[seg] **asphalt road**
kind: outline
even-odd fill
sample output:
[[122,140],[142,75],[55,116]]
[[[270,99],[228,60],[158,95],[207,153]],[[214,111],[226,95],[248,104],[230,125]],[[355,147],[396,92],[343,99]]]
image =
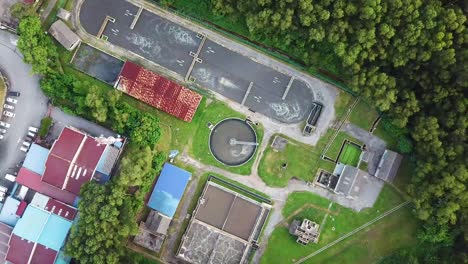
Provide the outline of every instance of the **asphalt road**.
[[47,141],[51,142],[57,139],[65,126],[72,126],[86,132],[90,135],[96,137],[102,136],[107,137],[114,136],[112,137],[117,137],[116,133],[112,131],[97,124],[80,117],[70,115],[65,113],[57,107],[52,107],[51,109],[50,116],[54,121],[53,125],[50,129],[48,134]]
[[39,77],[31,74],[31,67],[23,62],[20,54],[16,49],[17,36],[5,31],[0,30],[0,68],[9,80],[11,89],[20,92],[21,96],[17,98],[18,102],[15,106],[15,118],[10,118],[2,117],[2,120],[11,124],[11,127],[8,129],[4,139],[0,141],[0,184],[11,186],[12,183],[3,179],[6,173],[14,174],[20,168],[16,166],[24,159],[25,155],[20,149],[23,141],[26,137],[28,126],[34,126],[38,127],[42,118],[47,113],[47,98],[41,91],[39,85]]
[[[200,86],[210,89],[238,103],[245,102],[245,106],[252,110],[284,123],[298,123],[305,119],[309,113],[312,103],[316,98],[311,88],[306,83],[299,79],[293,81],[285,100],[281,99],[292,77],[257,62],[248,57],[233,51],[208,39],[201,49],[199,57],[203,62],[195,64],[191,75]],[[199,48],[201,41],[197,33],[174,23],[149,11],[143,10],[134,29],[129,29],[138,11],[138,7],[124,0],[85,0],[81,7],[80,21],[85,30],[92,35],[96,36],[106,16],[111,16],[115,21],[109,22],[104,32],[110,43],[128,50],[184,77],[187,73],[193,58],[190,53],[196,53]],[[252,81],[253,85],[247,94],[248,88]]]

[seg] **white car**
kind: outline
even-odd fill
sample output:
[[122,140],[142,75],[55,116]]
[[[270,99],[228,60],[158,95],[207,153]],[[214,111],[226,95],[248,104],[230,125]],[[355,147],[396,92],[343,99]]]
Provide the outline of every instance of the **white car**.
[[7,128],[9,128],[11,125],[8,123],[0,121],[0,126]]
[[23,141],[23,146],[24,146],[28,148],[31,146],[31,143],[26,141]]
[[28,151],[28,148],[27,147],[23,147],[23,145],[20,149],[21,151],[26,152]]
[[14,113],[10,112],[5,110],[3,113],[4,116],[5,114],[5,116],[13,118],[15,115]]
[[13,104],[17,104],[18,100],[14,99],[10,97],[8,97],[7,96],[6,101]]
[[29,132],[28,131],[27,135],[32,138],[34,139],[36,135],[35,133]]
[[5,137],[3,135],[0,135],[0,140],[1,140]]
[[14,106],[13,105],[5,104],[4,103],[4,108],[7,109],[14,110]]
[[0,128],[0,133],[4,134],[8,131],[5,129]]
[[40,130],[38,128],[30,126],[28,129],[30,132],[36,133]]

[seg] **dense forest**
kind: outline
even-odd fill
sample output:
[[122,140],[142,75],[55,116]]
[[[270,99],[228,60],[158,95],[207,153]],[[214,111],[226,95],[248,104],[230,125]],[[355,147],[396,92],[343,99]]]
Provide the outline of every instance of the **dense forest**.
[[[329,50],[339,60],[340,76],[346,77],[348,86],[355,92],[373,102],[374,106],[388,115],[395,127],[407,129],[413,142],[416,165],[408,191],[413,198],[417,216],[426,224],[420,233],[421,242],[429,244],[427,253],[420,249],[422,262],[464,262],[468,260],[465,254],[467,238],[468,194],[466,189],[468,156],[465,151],[466,146],[468,66],[468,34],[463,1],[413,0],[245,0],[204,0],[191,3],[183,0],[163,1],[187,14],[215,23],[222,21],[245,24],[248,28],[247,37],[298,57],[309,66],[317,65],[317,52]],[[194,13],[196,3],[209,9],[211,13],[205,12]],[[410,258],[411,254],[403,254],[398,257]],[[457,249],[458,253],[452,254],[450,249]],[[237,28],[227,25],[230,31]],[[409,261],[400,259],[400,263]]]

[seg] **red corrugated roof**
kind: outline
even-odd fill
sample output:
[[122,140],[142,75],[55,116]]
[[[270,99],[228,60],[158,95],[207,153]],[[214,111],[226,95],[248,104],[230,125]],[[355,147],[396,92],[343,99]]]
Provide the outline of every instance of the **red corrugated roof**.
[[62,217],[71,221],[73,221],[75,217],[77,212],[76,208],[72,207],[69,206],[59,201],[53,199],[49,199],[45,208],[44,207],[45,210]]
[[37,244],[31,260],[30,264],[53,264],[58,254],[58,252],[52,249],[46,247],[40,244]]
[[21,201],[17,209],[16,214],[17,216],[21,217],[23,214],[28,204],[25,201]]
[[47,183],[52,185],[58,188],[63,189],[78,195],[83,184],[91,180],[97,165],[105,149],[106,145],[98,145],[95,139],[73,129],[65,127],[52,148],[46,163],[46,168],[42,180]]
[[52,249],[46,247],[40,244],[37,244],[33,252],[34,243],[27,240],[22,240],[18,235],[13,234],[10,239],[9,248],[7,253],[6,260],[14,264],[26,264],[29,260],[32,253],[31,264],[53,264],[58,254],[58,252]]
[[202,96],[195,92],[180,85],[142,67],[131,62],[127,61],[124,66],[119,77],[118,89],[150,105],[187,122],[191,121],[200,103]]
[[107,145],[101,144],[99,146],[95,139],[89,137],[88,136],[80,152],[76,161],[76,162],[79,166],[87,168],[93,170],[95,169]]
[[62,189],[68,170],[71,164],[70,162],[59,157],[54,155],[50,154],[46,162],[46,168],[43,176],[42,177],[42,181],[43,181],[56,187]]
[[70,205],[74,205],[73,204],[77,196],[69,192],[60,189],[46,183],[42,181],[40,175],[27,169],[23,167],[20,170],[16,179],[16,182],[38,192],[55,199]]
[[50,154],[52,154],[68,161],[72,161],[73,159],[85,136],[85,135],[75,130],[65,127],[62,131],[59,137],[51,149]]
[[6,260],[12,263],[17,264],[21,264],[28,263],[28,261],[33,249],[34,243],[22,239],[18,236],[14,234],[12,234],[9,245],[9,248],[7,253]]

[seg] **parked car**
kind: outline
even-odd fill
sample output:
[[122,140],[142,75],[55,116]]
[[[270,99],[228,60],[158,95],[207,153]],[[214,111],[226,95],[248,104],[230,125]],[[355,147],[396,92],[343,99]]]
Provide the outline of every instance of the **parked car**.
[[28,148],[31,146],[31,143],[26,141],[25,142],[24,140],[23,145]]
[[9,109],[14,110],[14,106],[13,105],[5,104],[4,103],[4,108],[7,109]]
[[6,193],[8,190],[8,188],[4,186],[0,186],[0,192]]
[[30,126],[28,129],[28,131],[35,133],[36,133],[40,130],[38,128]]
[[20,92],[14,91],[10,91],[9,93],[8,91],[8,96],[12,96],[19,97],[20,96]]
[[0,140],[1,140],[5,137],[3,135],[0,135]]
[[0,126],[7,128],[9,128],[11,125],[8,123],[0,121]]
[[3,115],[5,115],[5,116],[13,118],[15,115],[14,113],[10,112],[5,110],[4,112],[3,110]]
[[0,128],[0,133],[4,134],[8,131],[5,129]]
[[6,101],[13,104],[17,104],[18,100],[14,99],[10,97],[8,97],[7,96]]
[[32,138],[35,138],[36,134],[31,132],[28,132],[27,135]]
[[28,148],[23,146],[20,148],[21,151],[26,152],[28,151]]
[[11,182],[15,182],[16,180],[16,176],[10,174],[6,174],[5,177],[5,179],[11,181]]

